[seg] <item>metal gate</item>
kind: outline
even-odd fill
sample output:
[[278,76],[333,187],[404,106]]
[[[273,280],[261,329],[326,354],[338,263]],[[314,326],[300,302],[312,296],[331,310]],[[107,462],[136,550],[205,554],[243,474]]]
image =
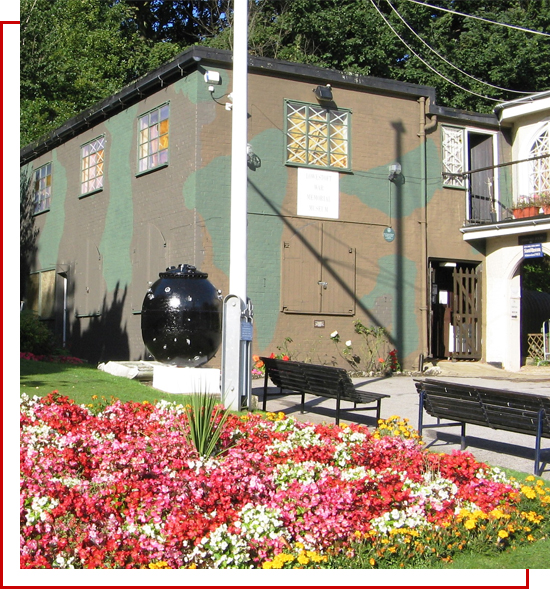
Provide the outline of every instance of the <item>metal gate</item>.
[[458,359],[481,359],[481,329],[482,325],[481,316],[481,274],[472,268],[459,268],[453,271],[453,348],[451,357]]

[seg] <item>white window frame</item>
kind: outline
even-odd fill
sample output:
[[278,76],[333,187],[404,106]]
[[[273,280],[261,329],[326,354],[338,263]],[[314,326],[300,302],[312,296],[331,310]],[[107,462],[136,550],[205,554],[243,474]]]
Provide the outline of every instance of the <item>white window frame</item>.
[[103,135],[86,143],[81,146],[81,173],[80,194],[83,196],[97,192],[103,189],[105,157],[105,136]]
[[[138,117],[138,175],[167,166],[169,162],[169,139],[170,117],[170,104],[167,102],[143,114]],[[166,123],[163,128],[164,121]]]
[[328,108],[315,104],[285,99],[285,132],[286,136],[285,155],[285,164],[348,172],[351,168],[351,111],[347,109],[338,109]]
[[33,202],[33,214],[37,214],[48,211],[50,208],[52,192],[53,175],[52,172],[52,163],[51,161],[37,168],[33,172],[32,196]]

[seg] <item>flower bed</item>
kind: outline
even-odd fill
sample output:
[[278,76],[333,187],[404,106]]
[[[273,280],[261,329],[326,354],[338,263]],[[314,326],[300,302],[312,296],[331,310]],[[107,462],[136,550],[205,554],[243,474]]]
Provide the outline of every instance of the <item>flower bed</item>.
[[363,426],[314,425],[295,421],[281,414],[230,416],[225,423],[216,457],[201,458],[187,438],[188,425],[185,408],[161,401],[158,405],[114,402],[95,415],[89,408],[78,406],[54,392],[42,399],[21,397],[21,568],[265,568],[322,567],[354,555],[370,566],[414,565],[417,558],[447,559],[473,541],[499,550],[513,542],[535,540],[543,534],[550,509],[550,490],[540,483],[522,486],[505,478],[501,472],[479,463],[468,453],[438,454],[427,452],[406,422],[391,417],[373,433]]

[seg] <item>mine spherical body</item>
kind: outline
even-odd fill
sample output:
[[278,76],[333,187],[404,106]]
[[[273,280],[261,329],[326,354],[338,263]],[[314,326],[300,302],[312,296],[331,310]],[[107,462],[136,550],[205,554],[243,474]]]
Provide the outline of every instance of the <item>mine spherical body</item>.
[[159,274],[159,280],[152,284],[144,297],[141,316],[141,325],[143,341],[155,359],[162,363],[180,366],[195,367],[202,365],[212,358],[220,346],[222,335],[222,306],[221,293],[207,280],[208,274],[199,271],[193,266],[185,264],[177,267],[172,267]]

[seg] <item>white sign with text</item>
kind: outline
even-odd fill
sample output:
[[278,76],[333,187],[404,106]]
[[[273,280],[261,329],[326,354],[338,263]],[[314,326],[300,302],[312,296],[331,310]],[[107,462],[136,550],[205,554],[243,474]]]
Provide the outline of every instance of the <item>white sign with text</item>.
[[298,183],[297,214],[300,216],[307,216],[338,219],[339,215],[339,176],[338,172],[320,170],[316,170],[308,168],[298,168]]

